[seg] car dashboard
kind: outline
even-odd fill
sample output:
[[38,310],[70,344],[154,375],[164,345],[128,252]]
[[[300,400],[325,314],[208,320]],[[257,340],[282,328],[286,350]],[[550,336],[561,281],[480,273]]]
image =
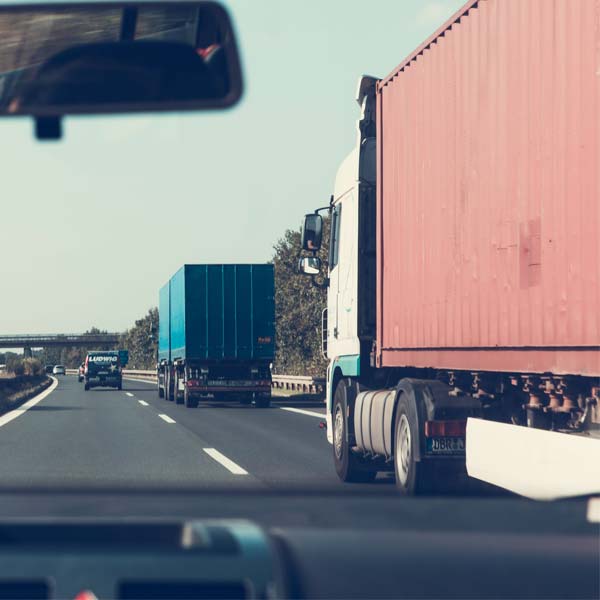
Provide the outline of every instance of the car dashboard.
[[[122,495],[76,496],[37,495],[32,503],[47,506],[45,517],[21,516],[34,506],[29,502],[18,503],[18,496],[2,496],[5,517],[0,523],[0,598],[118,598],[123,599],[272,598],[598,598],[600,594],[600,542],[598,525],[586,519],[586,501],[539,504],[522,500],[422,499],[341,495],[253,494]],[[63,516],[64,511],[88,513],[84,516]],[[97,516],[89,517],[92,505]]]

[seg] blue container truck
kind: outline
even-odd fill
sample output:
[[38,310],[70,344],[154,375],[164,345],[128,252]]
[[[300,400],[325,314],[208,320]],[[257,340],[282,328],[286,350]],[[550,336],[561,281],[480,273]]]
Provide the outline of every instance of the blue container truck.
[[259,407],[269,407],[271,399],[271,368],[275,347],[274,277],[273,264],[195,264],[183,266],[159,291],[159,321],[157,379],[159,396],[194,409],[201,400],[234,400]]

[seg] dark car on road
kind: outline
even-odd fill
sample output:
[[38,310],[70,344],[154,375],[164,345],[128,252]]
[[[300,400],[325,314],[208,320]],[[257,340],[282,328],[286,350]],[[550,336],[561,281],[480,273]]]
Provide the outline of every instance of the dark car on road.
[[113,387],[117,389],[122,389],[122,376],[120,360],[118,352],[112,351],[98,351],[94,352],[89,352],[86,357],[84,370],[85,392],[94,387]]

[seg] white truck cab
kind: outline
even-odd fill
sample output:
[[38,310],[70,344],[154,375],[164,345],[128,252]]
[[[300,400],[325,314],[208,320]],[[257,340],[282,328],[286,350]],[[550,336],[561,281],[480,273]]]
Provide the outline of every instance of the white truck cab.
[[375,314],[371,299],[363,297],[374,293],[375,277],[375,187],[376,165],[375,112],[375,87],[378,79],[370,76],[364,76],[359,79],[356,99],[362,111],[357,124],[357,139],[355,147],[340,165],[335,180],[334,191],[330,205],[331,235],[329,242],[329,259],[327,313],[324,319],[323,343],[328,361],[327,380],[327,436],[329,443],[333,443],[332,432],[331,401],[333,394],[333,381],[340,376],[359,376],[361,360],[368,361],[375,329]]

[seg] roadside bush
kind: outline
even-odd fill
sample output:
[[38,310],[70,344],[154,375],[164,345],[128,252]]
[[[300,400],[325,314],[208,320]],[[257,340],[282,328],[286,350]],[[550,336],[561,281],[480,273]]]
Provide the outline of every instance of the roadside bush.
[[11,358],[7,364],[7,372],[12,373],[17,377],[25,375],[25,367],[24,362],[22,358]]
[[39,376],[44,374],[44,368],[40,360],[36,358],[27,358],[23,360],[24,372],[25,375],[34,376]]
[[16,358],[11,358],[7,364],[7,371],[18,377],[23,376],[39,376],[44,374],[44,368],[41,362],[35,358],[28,358],[14,357]]
[[[327,303],[327,292],[325,287],[314,285],[310,277],[297,274],[298,258],[301,253],[301,237],[300,230],[287,230],[274,246],[273,262],[275,271],[276,343],[276,357],[273,368],[277,374],[305,375],[325,377],[327,363],[321,355],[321,314]],[[324,246],[318,254],[322,261],[323,267],[322,272],[327,274],[327,254]],[[328,240],[329,218],[324,221],[324,241]]]

